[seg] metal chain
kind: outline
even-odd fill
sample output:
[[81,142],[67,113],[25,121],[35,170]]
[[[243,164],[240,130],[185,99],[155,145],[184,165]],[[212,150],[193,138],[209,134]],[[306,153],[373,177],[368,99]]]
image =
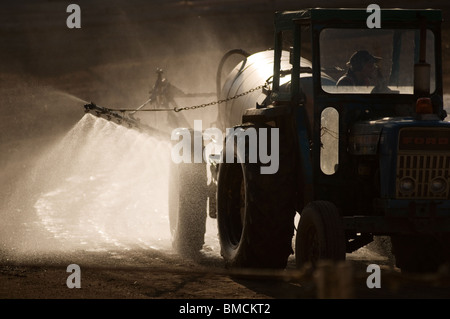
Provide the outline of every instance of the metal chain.
[[228,98],[215,101],[192,106],[184,107],[165,108],[147,109],[141,109],[146,105],[152,102],[151,98],[145,102],[137,108],[131,109],[107,109],[113,111],[118,111],[123,113],[128,112],[132,114],[136,112],[169,111],[182,112],[180,111],[191,110],[200,108],[204,108],[208,106],[216,105],[230,101],[244,96],[261,89],[270,85],[269,78],[265,84],[255,87],[249,90]]
[[268,84],[266,83],[263,85],[261,85],[251,89],[247,91],[228,98],[219,100],[217,101],[206,103],[201,104],[187,107],[175,107],[173,110],[176,112],[184,111],[187,110],[191,110],[200,108],[204,108],[208,106],[211,106],[216,105],[230,101],[241,97],[249,94],[255,91],[259,90],[263,88]]

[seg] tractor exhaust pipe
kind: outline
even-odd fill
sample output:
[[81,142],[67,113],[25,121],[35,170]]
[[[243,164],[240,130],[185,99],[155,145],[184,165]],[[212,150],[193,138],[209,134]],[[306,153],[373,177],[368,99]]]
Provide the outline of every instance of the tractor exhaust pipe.
[[419,62],[414,65],[414,94],[419,97],[428,97],[430,93],[430,71],[431,67],[426,61],[426,50],[427,34],[426,23],[425,18],[421,18],[420,27],[420,49]]

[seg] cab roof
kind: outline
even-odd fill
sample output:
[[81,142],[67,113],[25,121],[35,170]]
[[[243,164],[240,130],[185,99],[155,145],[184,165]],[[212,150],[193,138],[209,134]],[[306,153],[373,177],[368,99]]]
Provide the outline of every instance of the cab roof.
[[[292,25],[292,22],[308,23],[315,24],[335,24],[344,23],[342,24],[362,23],[366,24],[366,19],[374,12],[365,8],[310,8],[297,11],[280,11],[275,13],[275,24],[278,29],[285,29]],[[400,24],[404,26],[408,24],[415,25],[423,18],[429,23],[438,23],[442,22],[442,11],[438,9],[399,9],[381,9],[380,14],[381,24],[385,23],[389,25]]]

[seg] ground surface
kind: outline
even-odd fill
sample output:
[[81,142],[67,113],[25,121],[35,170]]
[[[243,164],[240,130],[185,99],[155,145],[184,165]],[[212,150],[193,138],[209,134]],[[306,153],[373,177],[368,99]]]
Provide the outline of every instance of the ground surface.
[[[217,64],[223,53],[232,48],[242,48],[254,53],[272,46],[272,13],[277,10],[299,8],[290,1],[135,1],[79,1],[82,11],[82,29],[76,30],[66,29],[67,1],[16,1],[12,4],[2,5],[0,31],[2,37],[0,55],[1,104],[0,141],[1,218],[0,235],[0,298],[72,298],[253,299],[284,299],[330,297],[371,298],[450,298],[448,271],[420,278],[401,275],[389,258],[375,250],[364,248],[348,257],[348,263],[334,279],[349,270],[350,274],[337,292],[330,288],[322,289],[317,277],[297,270],[291,257],[287,270],[277,272],[237,272],[224,268],[219,252],[214,221],[208,224],[206,247],[198,260],[185,260],[171,251],[167,217],[167,142],[127,130],[84,115],[82,105],[91,100],[108,107],[135,107],[146,101],[158,67],[162,67],[172,83],[188,92],[210,92],[215,90],[215,75]],[[383,282],[380,289],[367,289],[367,264],[381,265]],[[66,284],[68,264],[78,264],[81,269],[81,289],[69,289]],[[446,23],[443,46],[445,87],[449,86],[450,33]],[[215,116],[213,108],[210,113],[195,111],[185,116],[188,120],[200,117],[207,121]],[[148,123],[156,126],[164,120],[166,115],[147,116]],[[443,9],[447,18],[448,4],[437,1],[433,7]],[[340,1],[340,6],[358,7],[357,1]],[[407,1],[388,5],[392,7],[412,7]],[[304,6],[327,6],[326,2],[305,3]]]

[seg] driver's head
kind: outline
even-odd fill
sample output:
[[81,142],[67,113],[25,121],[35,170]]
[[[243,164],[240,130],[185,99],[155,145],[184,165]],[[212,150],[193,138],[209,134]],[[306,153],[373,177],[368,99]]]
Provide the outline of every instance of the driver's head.
[[352,71],[357,72],[362,72],[366,71],[366,73],[369,69],[373,69],[372,70],[376,68],[376,63],[380,61],[382,58],[374,56],[367,51],[365,50],[359,50],[352,54],[352,55],[347,63],[347,65]]

